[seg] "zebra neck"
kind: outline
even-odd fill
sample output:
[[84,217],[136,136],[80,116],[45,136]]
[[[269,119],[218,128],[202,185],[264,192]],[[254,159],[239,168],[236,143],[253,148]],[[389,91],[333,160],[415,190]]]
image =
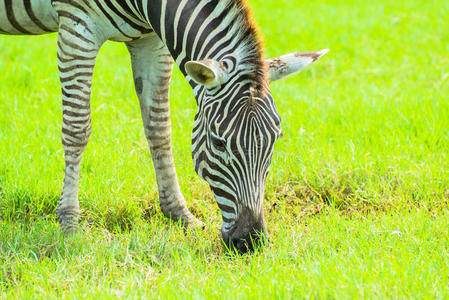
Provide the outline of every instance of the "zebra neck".
[[181,71],[186,75],[184,66],[187,61],[191,60],[212,59],[220,61],[227,57],[231,57],[236,63],[240,65],[239,72],[245,73],[245,69],[254,74],[254,80],[262,82],[265,78],[265,65],[263,61],[262,47],[258,37],[256,29],[251,20],[251,15],[243,0],[148,0],[147,10],[147,20],[168,48]]

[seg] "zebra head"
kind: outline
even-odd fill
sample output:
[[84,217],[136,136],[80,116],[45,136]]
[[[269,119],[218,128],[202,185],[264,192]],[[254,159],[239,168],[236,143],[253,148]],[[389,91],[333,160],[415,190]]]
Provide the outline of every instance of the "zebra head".
[[198,104],[198,110],[195,118],[192,139],[192,155],[195,169],[199,176],[208,182],[217,202],[222,214],[223,223],[221,231],[224,243],[230,248],[235,248],[242,253],[252,249],[257,242],[262,241],[261,236],[267,236],[263,206],[263,199],[266,179],[270,164],[275,142],[281,135],[281,120],[268,86],[270,82],[294,73],[305,67],[326,53],[327,49],[316,52],[295,53],[268,60],[264,67],[268,67],[264,80],[257,85],[246,70],[239,69],[238,61],[230,59],[190,61],[185,64],[186,73],[190,76]]

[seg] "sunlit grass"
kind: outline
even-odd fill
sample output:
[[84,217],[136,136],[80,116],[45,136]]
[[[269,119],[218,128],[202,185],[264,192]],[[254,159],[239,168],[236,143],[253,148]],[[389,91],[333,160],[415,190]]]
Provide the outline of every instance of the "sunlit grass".
[[228,258],[219,241],[220,214],[207,185],[196,176],[190,157],[191,132],[196,108],[191,90],[177,70],[174,75],[171,90],[174,155],[182,190],[192,211],[208,225],[205,230],[185,235],[179,227],[164,218],[159,210],[155,177],[142,127],[137,99],[134,92],[128,54],[123,44],[107,43],[100,53],[96,67],[92,100],[93,133],[83,158],[80,187],[82,235],[64,241],[59,233],[54,212],[62,185],[64,163],[60,139],[61,105],[56,60],[56,36],[28,37],[0,37],[0,287],[7,297],[54,297],[158,296],[162,298],[211,297],[222,295],[226,298],[315,297],[324,298],[447,297],[449,274],[448,202],[449,196],[449,5],[447,1],[386,1],[326,0],[307,2],[250,0],[265,41],[267,58],[290,52],[330,48],[331,52],[300,74],[271,86],[281,116],[284,138],[277,143],[267,185],[265,207],[271,243],[262,252],[249,256]]

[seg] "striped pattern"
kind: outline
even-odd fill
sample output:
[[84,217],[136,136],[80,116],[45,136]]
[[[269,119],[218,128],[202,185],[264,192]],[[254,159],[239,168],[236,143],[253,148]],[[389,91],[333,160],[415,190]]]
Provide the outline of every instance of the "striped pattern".
[[57,16],[56,11],[51,6],[50,0],[46,1],[26,0],[21,1],[13,0],[2,0],[0,3],[0,33],[15,34],[29,34],[27,35],[48,33],[57,31],[58,27]]
[[[280,133],[280,118],[268,88],[267,67],[262,58],[262,49],[247,7],[240,1],[202,1],[196,4],[192,1],[184,0],[161,8],[160,22],[151,22],[155,31],[165,36],[164,40],[181,70],[185,73],[192,86],[198,105],[198,111],[195,117],[192,138],[192,155],[196,172],[208,182],[222,213],[223,224],[222,231],[224,241],[230,246],[234,246],[243,251],[251,245],[250,239],[257,239],[260,233],[266,233],[263,211],[263,198],[266,178],[271,159],[274,144]],[[193,81],[186,71],[185,64],[190,61],[199,61],[211,59],[225,66],[227,81],[215,88],[210,88]],[[191,18],[183,18],[185,10],[190,12]],[[156,18],[158,11],[154,11],[149,20]],[[173,23],[168,16],[174,16]]]
[[0,32],[8,34],[40,34],[58,31],[58,64],[61,84],[63,109],[62,140],[65,158],[65,173],[63,189],[57,212],[62,229],[68,232],[76,230],[79,212],[78,185],[82,153],[88,142],[91,130],[90,99],[92,79],[96,56],[103,43],[108,40],[125,42],[131,55],[135,86],[140,103],[145,133],[148,140],[156,172],[161,208],[165,215],[188,226],[202,225],[188,210],[178,182],[172,152],[169,97],[169,86],[174,60],[192,86],[198,105],[192,137],[192,155],[196,172],[209,183],[223,215],[222,239],[229,245],[244,251],[251,247],[251,240],[266,232],[262,204],[265,184],[274,144],[280,133],[280,118],[268,87],[269,77],[277,79],[298,70],[316,59],[317,53],[281,57],[265,63],[262,48],[248,8],[242,0],[117,0],[113,1],[63,0],[0,0]]

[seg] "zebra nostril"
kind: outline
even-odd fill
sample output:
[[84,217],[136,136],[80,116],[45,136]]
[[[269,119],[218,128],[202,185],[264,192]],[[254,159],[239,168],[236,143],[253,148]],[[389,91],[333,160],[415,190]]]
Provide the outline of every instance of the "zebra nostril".
[[239,242],[238,249],[241,253],[245,253],[249,251],[251,252],[253,248],[251,244],[252,243],[248,244],[245,240],[240,240]]
[[247,252],[251,249],[247,242],[243,239],[237,238],[232,238],[230,242],[230,248],[236,250],[240,253],[242,253],[242,254]]

